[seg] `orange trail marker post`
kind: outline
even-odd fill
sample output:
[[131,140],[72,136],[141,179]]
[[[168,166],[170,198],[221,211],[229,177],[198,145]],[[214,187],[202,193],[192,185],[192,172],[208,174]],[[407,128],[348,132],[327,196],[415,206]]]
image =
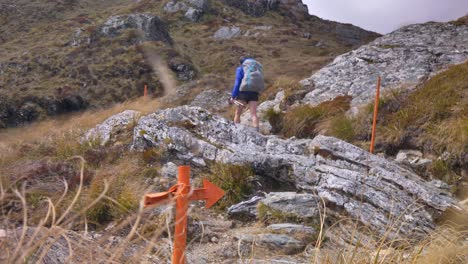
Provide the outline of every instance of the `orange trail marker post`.
[[145,83],[144,88],[144,96],[146,99],[147,95],[147,86]]
[[224,191],[212,183],[207,180],[203,179],[203,188],[191,190],[190,181],[190,166],[178,166],[178,183],[170,188],[167,192],[154,193],[145,195],[144,200],[144,205],[146,207],[172,201],[174,198],[176,201],[176,212],[174,240],[174,249],[172,259],[172,264],[185,264],[185,253],[187,233],[188,202],[192,200],[206,200],[205,208],[209,208],[215,204],[220,198],[224,196]]
[[378,79],[376,91],[376,94],[374,106],[374,112],[373,119],[372,132],[370,149],[370,153],[373,153],[374,151],[375,135],[376,131],[376,127],[378,108],[380,92],[381,81],[381,77],[379,75]]

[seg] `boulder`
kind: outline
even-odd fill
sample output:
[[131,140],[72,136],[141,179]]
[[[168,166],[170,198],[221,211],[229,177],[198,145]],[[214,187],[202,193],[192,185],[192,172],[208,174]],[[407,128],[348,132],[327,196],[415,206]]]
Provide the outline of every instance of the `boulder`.
[[[394,162],[372,154],[355,146],[338,139],[319,135],[313,139],[282,139],[275,136],[263,136],[253,129],[230,121],[197,107],[182,106],[175,108],[167,109],[142,117],[134,129],[133,138],[133,149],[138,150],[165,145],[177,158],[189,163],[195,159],[201,159],[225,163],[251,165],[256,174],[282,182],[292,184],[303,193],[308,195],[310,201],[320,198],[326,203],[329,215],[345,215],[357,220],[380,235],[387,234],[389,239],[393,238],[410,237],[415,238],[423,235],[435,228],[434,220],[448,208],[455,206],[455,200],[448,192],[425,181],[411,171],[402,167]],[[309,208],[306,215],[313,216],[316,212],[314,208]],[[291,210],[302,211],[295,207],[291,204]],[[317,194],[315,198],[309,194]]]
[[191,7],[186,11],[185,16],[186,18],[193,22],[197,22],[201,17],[203,14],[203,12],[199,9],[195,9]]
[[235,26],[229,27],[223,26],[214,33],[213,38],[218,39],[231,39],[237,37],[241,35],[241,30],[240,28]]
[[140,41],[162,41],[168,44],[172,44],[172,40],[168,32],[166,24],[158,17],[150,14],[130,14],[128,15],[120,15],[111,17],[101,26],[100,31],[102,35],[109,37],[115,37],[121,34],[124,30],[131,29],[142,30],[142,36]]
[[[338,96],[353,96],[350,113],[357,113],[359,106],[367,103],[374,98],[377,76],[382,76],[382,93],[392,89],[401,88],[412,89],[423,79],[451,64],[462,63],[468,59],[468,43],[466,39],[468,32],[468,25],[457,26],[449,23],[432,23],[410,25],[399,29],[357,49],[339,56],[331,63],[308,78],[301,81],[302,85],[315,88],[305,96],[301,102],[307,104],[316,105],[325,101],[331,100]],[[340,34],[355,35],[356,34],[342,29]]]
[[138,118],[141,113],[137,111],[131,110],[126,110],[126,111],[110,117],[103,122],[87,132],[82,140],[89,141],[98,141],[101,145],[105,145],[110,142],[113,137],[125,130],[132,124],[136,122]]
[[197,75],[197,72],[194,66],[189,62],[185,60],[178,57],[176,57],[168,61],[169,67],[172,71],[176,73],[178,79],[182,81],[190,81],[194,79]]

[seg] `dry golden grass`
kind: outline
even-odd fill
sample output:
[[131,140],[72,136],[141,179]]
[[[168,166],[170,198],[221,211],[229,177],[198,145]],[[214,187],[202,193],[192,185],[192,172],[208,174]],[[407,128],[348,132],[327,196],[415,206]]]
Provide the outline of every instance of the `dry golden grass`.
[[384,119],[384,123],[380,122],[380,127],[383,131],[379,141],[398,146],[405,143],[406,137],[413,137],[418,139],[422,144],[431,142],[432,149],[438,153],[448,151],[457,158],[461,158],[468,150],[466,142],[468,137],[467,132],[467,117],[468,102],[467,98],[468,92],[468,62],[451,67],[447,70],[437,75],[431,79],[420,88],[408,96],[399,110],[394,113],[389,113]]
[[57,118],[47,120],[16,128],[5,129],[0,132],[0,147],[4,148],[9,144],[17,142],[32,142],[49,137],[53,137],[76,130],[82,131],[93,127],[113,115],[129,109],[139,111],[143,114],[146,114],[157,110],[160,104],[160,99],[152,99],[140,98],[138,99],[113,105],[109,108],[100,110],[89,110],[82,113],[75,114],[71,114]]

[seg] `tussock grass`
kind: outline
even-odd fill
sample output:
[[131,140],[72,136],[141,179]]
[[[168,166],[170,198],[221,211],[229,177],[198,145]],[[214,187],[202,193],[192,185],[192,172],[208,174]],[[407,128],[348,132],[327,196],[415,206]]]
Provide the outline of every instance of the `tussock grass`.
[[408,96],[400,109],[394,113],[390,113],[384,122],[379,124],[383,134],[380,140],[387,144],[399,146],[404,145],[409,137],[415,138],[418,145],[424,143],[430,143],[430,149],[435,152],[440,154],[445,151],[449,152],[457,158],[462,158],[463,154],[468,151],[467,140],[467,117],[468,102],[467,98],[468,92],[468,63],[464,63],[459,65],[454,66],[432,78],[420,88]]
[[[267,111],[265,117],[272,125],[275,131],[279,131],[280,134],[286,137],[311,138],[318,134],[322,128],[319,124],[344,114],[344,112],[348,110],[350,105],[350,97],[344,96],[340,96],[333,100],[324,102],[317,106],[303,105],[297,106],[290,109],[284,113],[277,113],[272,109]],[[335,130],[339,130],[341,128],[336,127]],[[337,126],[341,124],[336,124]]]
[[75,114],[71,114],[61,117],[35,123],[16,128],[5,129],[0,132],[0,147],[6,147],[11,144],[25,142],[30,143],[36,141],[47,139],[53,140],[56,137],[69,138],[73,138],[83,132],[84,130],[89,129],[102,122],[109,117],[113,115],[124,111],[130,109],[142,112],[142,114],[147,114],[156,110],[161,106],[160,99],[153,99],[137,98],[139,99],[116,104],[106,109],[94,110],[89,110],[82,113]]
[[207,179],[225,191],[225,195],[221,200],[217,202],[216,207],[220,210],[225,210],[230,206],[234,204],[242,201],[246,199],[253,189],[252,181],[254,176],[254,173],[251,167],[247,165],[236,165],[217,163],[211,167],[211,171],[209,175],[206,175]]

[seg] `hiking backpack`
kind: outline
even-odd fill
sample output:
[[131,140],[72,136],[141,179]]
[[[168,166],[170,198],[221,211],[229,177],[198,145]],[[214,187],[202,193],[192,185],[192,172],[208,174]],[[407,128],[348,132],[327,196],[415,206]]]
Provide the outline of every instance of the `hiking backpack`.
[[245,91],[256,92],[258,93],[264,90],[264,89],[263,68],[260,63],[253,59],[250,58],[245,60],[242,64],[244,75],[240,87],[240,91]]

